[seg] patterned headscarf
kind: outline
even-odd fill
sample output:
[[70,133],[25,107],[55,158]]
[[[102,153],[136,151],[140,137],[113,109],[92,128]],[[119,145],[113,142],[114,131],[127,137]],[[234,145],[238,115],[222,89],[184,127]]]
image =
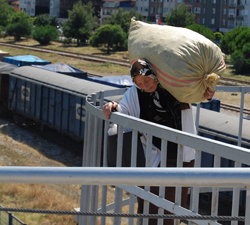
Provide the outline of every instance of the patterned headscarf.
[[158,82],[156,75],[153,68],[149,62],[145,59],[137,59],[132,65],[130,71],[130,73],[132,80],[136,87],[140,89],[136,84],[134,81],[135,76],[139,75],[148,76],[152,78]]

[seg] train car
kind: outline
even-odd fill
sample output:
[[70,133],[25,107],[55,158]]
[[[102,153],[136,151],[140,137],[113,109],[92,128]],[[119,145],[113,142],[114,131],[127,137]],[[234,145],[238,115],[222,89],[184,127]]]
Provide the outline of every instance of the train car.
[[5,116],[8,114],[8,97],[9,91],[8,93],[9,85],[9,76],[8,74],[18,66],[13,65],[8,63],[0,62],[0,115]]
[[83,141],[85,122],[85,99],[86,95],[100,91],[113,90],[118,88],[113,87],[61,74],[42,69],[29,66],[24,66],[13,70],[10,74],[9,93],[9,99],[8,97],[9,104],[8,108],[13,112],[16,123],[23,123],[28,125],[34,123],[42,129],[44,125],[48,126],[61,133],[69,135]]
[[[208,138],[224,142],[229,144],[238,145],[239,123],[239,118],[237,117],[202,108],[201,109],[200,113],[199,128],[199,135]],[[250,149],[250,120],[243,119],[241,146]],[[202,166],[206,167],[207,166],[211,166],[213,163],[213,158],[208,154],[204,153],[204,155],[202,158]],[[222,159],[221,164],[222,167],[230,167],[235,165],[230,160]],[[193,109],[194,114],[195,116],[197,110]]]

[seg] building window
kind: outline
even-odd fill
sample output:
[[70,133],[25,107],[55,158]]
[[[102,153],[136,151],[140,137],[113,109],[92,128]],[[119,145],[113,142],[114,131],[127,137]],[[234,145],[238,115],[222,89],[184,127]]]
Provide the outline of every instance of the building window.
[[155,12],[155,8],[153,7],[150,8],[150,13],[153,14]]
[[194,13],[200,13],[201,8],[197,7],[194,8]]
[[245,0],[245,4],[249,4],[249,0]]
[[144,12],[148,12],[148,7],[144,7]]
[[177,0],[177,3],[182,3],[182,0]]
[[162,0],[158,0],[158,2],[162,2]]
[[215,8],[212,9],[212,14],[215,14]]
[[244,12],[244,15],[247,16],[248,16],[248,12],[247,8]]
[[162,13],[162,7],[159,7],[158,9],[158,13]]
[[223,14],[226,15],[227,13],[227,9],[223,9]]
[[143,7],[141,7],[141,11],[143,11]]
[[164,8],[164,13],[168,13],[168,8]]
[[227,4],[227,0],[223,0],[223,3],[226,4]]
[[169,2],[169,0],[164,0],[164,2]]
[[203,13],[204,15],[206,11],[204,7],[203,9]]
[[211,20],[211,24],[214,24],[215,20],[214,18],[212,19]]
[[216,2],[216,0],[213,0],[214,5]]
[[222,25],[226,25],[226,20],[224,18],[222,21]]
[[205,18],[203,18],[202,23],[205,24]]
[[31,11],[32,15],[34,13],[34,9],[32,7]]

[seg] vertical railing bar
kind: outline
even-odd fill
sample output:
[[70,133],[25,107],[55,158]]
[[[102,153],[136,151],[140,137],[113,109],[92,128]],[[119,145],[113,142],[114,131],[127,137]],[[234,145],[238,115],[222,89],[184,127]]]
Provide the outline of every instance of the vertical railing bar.
[[[219,197],[219,188],[217,187],[213,187],[212,190],[212,197],[211,214],[212,216],[216,216],[218,215],[218,211]],[[220,167],[220,163],[221,157],[220,157],[216,155],[214,155],[214,168],[219,167]]]
[[[167,166],[167,141],[162,139],[161,142],[161,167],[163,168]],[[159,189],[159,197],[164,198],[165,198],[165,186],[160,186]],[[159,208],[158,210],[158,214],[164,214],[164,210],[163,208]],[[163,225],[164,220],[162,219],[158,219],[158,223],[156,224],[160,225]]]
[[197,103],[196,110],[196,117],[195,124],[197,132],[198,132],[199,128],[199,124],[200,110],[200,103]]
[[[147,136],[147,140],[146,155],[146,167],[151,167],[151,160],[152,144],[152,135],[148,134],[144,134]],[[149,202],[144,200],[143,203],[143,212],[144,214],[148,214],[149,212]],[[148,218],[143,218],[143,225],[148,225]],[[150,186],[145,186],[145,188],[143,188],[147,191],[150,191]]]
[[[178,143],[177,159],[177,167],[183,167],[183,146],[179,144]],[[175,190],[175,203],[179,205],[181,205],[182,188],[183,187],[176,187]],[[177,225],[181,224],[179,219],[178,220],[174,220],[174,224]]]
[[[119,125],[118,126],[118,133],[117,148],[117,152],[116,167],[121,167],[122,165],[122,159],[123,141],[123,130],[124,130],[123,126]],[[123,190],[117,187],[115,189],[115,194],[114,211],[116,213],[121,213],[122,203],[122,198]],[[116,225],[120,225],[121,221],[121,218],[119,217],[115,217],[113,221],[113,224]]]
[[[98,142],[98,135],[99,131],[98,126],[98,117],[94,117],[94,136],[93,136],[95,140],[93,145],[92,158],[92,167],[96,167],[97,162]],[[92,185],[91,192],[91,197],[90,211],[93,212],[97,212],[98,203],[97,205],[98,199],[98,185]],[[90,219],[90,224],[94,224],[93,225],[97,223],[97,217],[91,216]],[[96,107],[96,103],[97,99],[95,94],[93,97],[93,103]]]
[[[198,213],[199,209],[199,196],[200,188],[198,187],[193,187],[191,188],[190,201],[190,207],[191,211]],[[201,151],[199,150],[195,150],[195,161],[194,166],[195,168],[199,168],[201,165]],[[192,222],[188,222],[189,225],[193,224]]]
[[246,201],[245,216],[245,225],[246,225],[250,224],[250,187],[247,187],[246,192]]
[[[92,163],[92,156],[94,156],[90,153],[92,153],[91,148],[93,144],[92,140],[93,140],[92,126],[88,126],[87,135],[87,146],[86,151],[87,149],[86,160],[86,167],[90,167]],[[90,185],[85,185],[84,188],[84,198],[83,211],[88,211],[90,206],[90,194],[91,188],[90,190]],[[87,224],[89,221],[89,216],[84,216],[83,219],[83,224],[80,225]],[[86,121],[90,124],[94,124],[92,123],[93,119],[93,115],[91,114],[90,114],[88,116],[88,121]],[[95,99],[95,95],[94,93],[91,97],[91,102]]]
[[[105,121],[104,128],[104,141],[103,158],[103,166],[106,167],[108,166],[107,159],[107,147],[108,131],[110,122],[109,121]],[[102,197],[101,208],[101,212],[106,212],[107,195],[107,185],[103,185],[105,186],[102,186]],[[101,217],[101,225],[105,225],[106,221],[106,217]]]
[[[102,145],[103,129],[103,123],[102,119],[98,118],[98,143],[97,150],[98,148],[97,157],[97,166],[100,167],[101,165],[101,161]],[[100,106],[100,110],[104,102],[104,93],[102,90],[100,93],[100,104],[99,102]]]
[[[87,111],[86,110],[85,126],[84,137],[84,141],[83,154],[82,165],[83,167],[87,167],[87,156],[88,158],[87,143],[89,142],[85,141],[88,139],[88,125],[91,123],[88,123],[89,117],[89,112]],[[82,185],[81,188],[81,194],[80,207],[80,211],[83,212],[84,205],[85,203],[84,204],[85,200],[84,202],[85,185]],[[81,225],[83,224],[84,216],[79,216],[79,225]]]
[[[132,144],[131,155],[131,167],[136,167],[137,157],[137,142],[141,140],[138,140],[138,131],[134,130],[132,132],[132,142],[131,146]],[[134,213],[134,207],[136,198],[135,195],[131,194],[130,193],[129,204],[129,212],[130,214]],[[129,223],[127,224],[132,225],[134,224],[134,218],[129,218]]]
[[241,87],[241,104],[240,111],[239,124],[238,139],[238,146],[241,146],[242,133],[243,119],[244,102],[245,87]]
[[[231,211],[232,216],[238,216],[239,210],[239,204],[240,192],[240,188],[233,188],[233,192],[232,207],[232,213]],[[239,162],[235,162],[235,168],[240,167],[241,167],[241,163]],[[231,225],[238,225],[238,221],[231,221]]]

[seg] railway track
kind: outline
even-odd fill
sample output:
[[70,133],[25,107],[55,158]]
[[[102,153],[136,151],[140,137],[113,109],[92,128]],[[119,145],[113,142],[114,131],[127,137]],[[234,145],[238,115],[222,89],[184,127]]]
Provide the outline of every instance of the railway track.
[[25,45],[12,44],[0,42],[0,45],[15,48],[28,49],[33,51],[47,53],[51,53],[61,55],[67,57],[71,57],[85,60],[90,61],[105,63],[117,64],[122,66],[126,66],[129,67],[130,65],[128,61],[115,59],[110,58],[106,57],[101,57],[88,55],[84,54],[74,53],[64,51],[56,50],[45,49],[37,47],[23,46]]
[[[235,112],[240,113],[240,107],[233,105],[225,103],[220,103],[220,107],[226,110],[234,111]],[[243,113],[245,115],[250,115],[250,109],[246,108],[244,108]]]
[[[12,44],[8,43],[0,42],[0,45],[15,48],[28,49],[34,51],[46,53],[52,53],[61,55],[67,57],[71,57],[85,60],[90,61],[105,63],[107,63],[116,64],[121,66],[130,67],[130,65],[129,61],[114,59],[106,57],[102,57],[94,56],[83,54],[67,52],[68,51],[54,50],[46,49],[37,47],[33,47],[16,44]],[[220,83],[228,85],[246,86],[250,86],[250,82],[246,81],[242,81],[237,79],[234,79],[222,77],[221,76]],[[92,74],[87,73],[91,76],[99,76],[100,78],[100,75]]]

